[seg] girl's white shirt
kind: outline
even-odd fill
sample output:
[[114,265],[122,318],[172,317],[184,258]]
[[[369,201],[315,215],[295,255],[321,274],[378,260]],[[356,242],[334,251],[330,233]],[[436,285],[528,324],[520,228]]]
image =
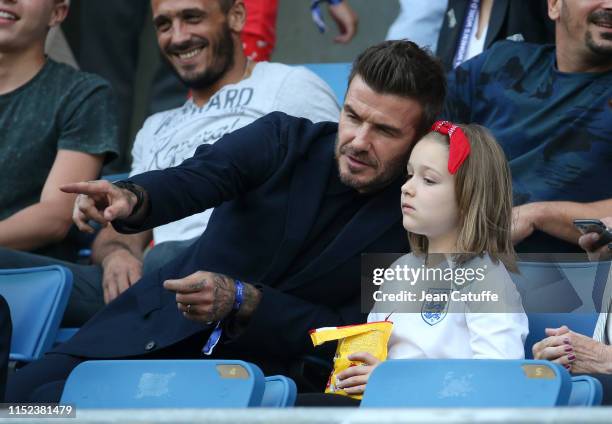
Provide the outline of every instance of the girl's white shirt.
[[[474,282],[469,287],[464,287],[462,291],[476,292],[489,289],[503,296],[503,302],[498,307],[490,303],[455,301],[449,302],[447,313],[434,323],[428,323],[421,312],[402,313],[394,312],[389,319],[394,325],[388,346],[388,359],[430,358],[483,359],[524,359],[524,342],[528,333],[528,321],[521,304],[520,296],[504,265],[500,262],[495,264],[487,254],[482,257],[470,260],[466,265],[485,268],[485,278],[479,282]],[[377,303],[368,317],[368,322],[384,321],[393,305]],[[420,267],[424,265],[424,258],[409,253],[397,260],[391,267],[399,266]],[[416,282],[412,290],[421,283]],[[382,290],[386,291],[384,286],[388,283],[383,283]],[[411,310],[415,311],[415,306],[411,305]]]

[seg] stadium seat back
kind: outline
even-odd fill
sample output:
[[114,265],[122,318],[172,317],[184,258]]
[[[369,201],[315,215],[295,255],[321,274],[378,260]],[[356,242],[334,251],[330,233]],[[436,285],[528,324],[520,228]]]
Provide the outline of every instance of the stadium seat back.
[[265,377],[265,388],[261,404],[261,407],[274,408],[287,407],[294,406],[297,394],[297,388],[295,382],[290,378],[280,375]]
[[580,406],[584,407],[601,405],[602,401],[603,393],[602,385],[600,381],[593,377],[585,375],[581,375],[572,377],[572,387],[568,404],[568,406]]
[[256,366],[247,362],[230,360],[102,360],[83,362],[72,371],[66,383],[61,399],[61,404],[72,404],[79,408],[108,408],[119,409],[166,408],[234,408],[259,406],[262,400],[265,382],[261,370]]
[[370,376],[362,402],[360,407],[399,408],[408,407],[431,408],[480,408],[549,407],[567,404],[571,388],[570,374],[561,366],[545,361],[507,360],[448,360],[444,359],[424,360],[388,360],[379,365]]
[[339,104],[342,105],[344,101],[345,96],[348,85],[348,79],[350,74],[352,63],[313,63],[311,64],[304,64],[302,65],[316,74],[328,84],[333,91]]
[[532,348],[535,343],[546,337],[545,328],[555,328],[566,325],[573,331],[592,337],[609,275],[610,262],[518,262],[520,274],[512,274],[513,279],[522,295],[523,301],[529,320],[529,334],[525,343],[525,356],[529,359],[533,358]]
[[60,323],[68,302],[72,286],[72,274],[69,269],[56,265],[44,267],[0,270],[0,292],[5,298],[10,307],[13,330],[10,353],[10,359],[14,361],[28,362],[39,358],[51,348],[56,337]]

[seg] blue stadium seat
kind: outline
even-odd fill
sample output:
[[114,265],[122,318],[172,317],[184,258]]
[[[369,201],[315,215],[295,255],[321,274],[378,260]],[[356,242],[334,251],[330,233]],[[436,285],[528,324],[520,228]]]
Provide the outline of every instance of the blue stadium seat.
[[55,345],[56,344],[62,343],[67,341],[79,331],[79,328],[60,328],[54,341]]
[[585,407],[590,406],[596,406],[601,405],[603,393],[602,385],[600,381],[593,377],[585,375],[581,375],[572,377],[572,387],[570,397],[568,402],[568,406],[581,406]]
[[10,360],[24,362],[28,362],[39,358],[51,348],[56,337],[61,320],[67,305],[72,286],[72,274],[69,269],[59,266],[49,266],[45,267],[0,270],[0,294],[5,297],[10,307],[13,326],[13,335],[11,343]]
[[350,74],[352,63],[324,63],[316,64],[304,64],[302,65],[316,74],[322,79],[331,87],[335,94],[339,104],[343,105],[344,99],[348,85],[348,78]]
[[532,347],[537,342],[546,337],[545,328],[554,328],[566,325],[573,331],[589,336],[593,335],[610,267],[610,262],[518,262],[520,274],[514,274],[512,277],[522,295],[529,322],[529,334],[525,343],[525,355],[527,359],[533,358]]
[[[72,371],[65,385],[61,400],[62,404],[74,404],[78,408],[108,408],[119,409],[130,408],[134,409],[149,408],[232,408],[260,406],[264,395],[265,381],[263,374],[257,366],[243,361],[223,360],[103,360],[83,362]],[[270,402],[280,402],[272,400],[270,393]]]
[[567,405],[571,389],[571,379],[569,373],[561,366],[547,361],[509,360],[424,360],[388,360],[379,365],[370,376],[361,405],[366,408],[396,408],[411,407],[430,408],[533,407],[548,407]]
[[297,388],[295,382],[290,378],[280,375],[273,376],[265,377],[265,388],[261,405],[261,407],[272,408],[289,407],[294,406],[297,395]]

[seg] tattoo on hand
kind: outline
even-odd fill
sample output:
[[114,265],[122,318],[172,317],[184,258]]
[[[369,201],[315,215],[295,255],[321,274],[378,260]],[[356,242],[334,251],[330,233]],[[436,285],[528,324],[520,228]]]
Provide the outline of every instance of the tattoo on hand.
[[200,281],[192,284],[190,287],[191,290],[201,290],[206,284],[206,279],[204,279]]
[[219,319],[226,316],[231,311],[235,298],[235,286],[233,280],[225,276],[219,274],[215,274],[214,279],[213,299],[212,312],[213,316]]

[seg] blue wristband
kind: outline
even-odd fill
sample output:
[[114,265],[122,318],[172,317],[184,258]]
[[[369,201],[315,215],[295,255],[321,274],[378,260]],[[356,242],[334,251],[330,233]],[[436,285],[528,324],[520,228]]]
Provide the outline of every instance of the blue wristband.
[[[202,353],[206,355],[211,355],[214,349],[220,340],[222,333],[221,321],[218,321],[215,327],[211,333],[205,345],[202,350]],[[235,298],[234,303],[232,309],[234,311],[238,311],[243,303],[244,289],[244,285],[241,281],[236,279],[235,282]]]
[[241,306],[243,301],[244,285],[241,281],[236,279],[235,282],[235,298],[233,308],[234,312],[239,310]]

